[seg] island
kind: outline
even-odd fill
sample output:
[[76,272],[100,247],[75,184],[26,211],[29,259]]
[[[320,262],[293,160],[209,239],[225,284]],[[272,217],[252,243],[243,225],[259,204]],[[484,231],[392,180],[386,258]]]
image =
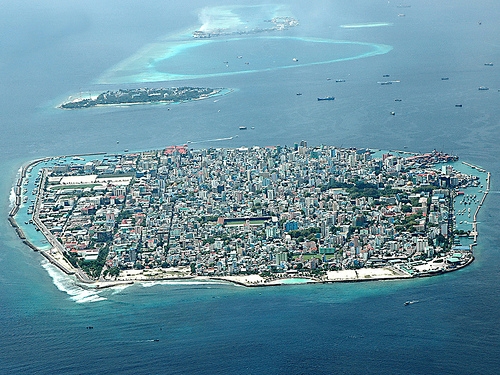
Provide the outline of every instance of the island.
[[67,109],[73,109],[88,108],[98,106],[121,105],[146,104],[159,103],[178,103],[193,100],[199,100],[214,96],[223,94],[230,91],[219,88],[183,87],[175,88],[148,88],[126,89],[120,89],[116,91],[108,91],[101,93],[95,97],[90,96],[86,98],[81,97],[75,98],[71,98],[66,102],[62,103],[58,108]]
[[257,27],[249,28],[246,24],[243,29],[235,29],[224,27],[217,27],[207,30],[198,30],[193,32],[193,37],[198,39],[203,38],[210,38],[223,36],[244,35],[276,31],[282,31],[299,25],[298,21],[292,17],[288,16],[281,16],[275,17],[269,20],[263,20],[271,25],[268,27]]
[[[26,244],[40,253],[64,272],[96,287],[155,280],[188,279],[223,280],[247,286],[267,286],[294,283],[320,283],[404,279],[438,275],[463,268],[474,260],[473,249],[477,242],[477,215],[489,191],[490,174],[481,168],[459,160],[456,156],[436,151],[423,154],[327,146],[308,146],[306,140],[289,146],[192,149],[188,145],[172,146],[159,150],[126,153],[53,157],[36,160],[24,166],[15,188],[16,200],[8,219]],[[33,198],[28,203],[29,189]]]

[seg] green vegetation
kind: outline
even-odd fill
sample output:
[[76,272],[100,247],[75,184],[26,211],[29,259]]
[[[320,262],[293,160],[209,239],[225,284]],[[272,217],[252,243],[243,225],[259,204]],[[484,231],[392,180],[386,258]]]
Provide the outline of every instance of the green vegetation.
[[418,220],[422,218],[423,217],[422,213],[416,213],[407,216],[401,219],[399,223],[395,226],[395,228],[398,232],[403,231],[411,232],[415,232],[415,228],[414,226],[419,224]]
[[425,186],[419,186],[414,188],[413,191],[415,193],[422,193],[420,192],[431,193],[436,187],[434,186],[429,185]]
[[377,186],[373,184],[367,183],[363,181],[358,180],[353,187],[348,188],[347,191],[350,197],[354,199],[364,197],[368,197],[379,198],[381,195],[381,193]]
[[82,258],[78,257],[77,254],[69,253],[66,252],[65,255],[69,262],[75,267],[81,268],[86,274],[95,279],[98,279],[100,276],[109,252],[108,246],[107,245],[100,249],[97,259],[92,261],[87,261]]

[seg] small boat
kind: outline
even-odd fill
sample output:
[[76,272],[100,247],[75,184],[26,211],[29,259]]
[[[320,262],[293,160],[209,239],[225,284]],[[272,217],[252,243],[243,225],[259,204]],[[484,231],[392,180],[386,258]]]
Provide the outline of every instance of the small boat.
[[480,86],[478,89],[478,90],[483,91],[489,90],[489,88],[485,86]]
[[300,96],[303,94],[299,92],[295,95]]
[[329,101],[335,100],[335,97],[329,96],[325,97],[318,97],[317,100],[320,101],[330,100]]
[[487,63],[484,63],[485,66],[493,66],[493,63],[491,62]]
[[344,82],[345,82],[345,79],[337,79],[336,81],[337,83]]
[[462,107],[462,104],[456,104],[455,107]]
[[405,306],[413,304],[418,302],[417,300],[413,300],[411,301],[406,301],[404,304]]
[[248,128],[245,126],[241,126],[240,125],[239,130],[245,130]]
[[401,99],[395,99],[396,102],[400,102],[403,100]]
[[298,62],[298,59],[297,58],[293,58],[292,61],[297,62]]
[[383,77],[390,77],[390,75],[388,74],[384,74]]
[[441,80],[446,81],[444,80],[449,80],[449,78],[447,77],[442,77]]
[[392,111],[389,113],[394,116],[396,114],[394,113],[396,112]]

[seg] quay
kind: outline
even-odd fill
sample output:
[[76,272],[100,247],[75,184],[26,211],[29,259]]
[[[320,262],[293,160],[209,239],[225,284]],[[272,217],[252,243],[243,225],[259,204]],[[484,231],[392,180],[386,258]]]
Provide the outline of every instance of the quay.
[[490,172],[487,172],[486,183],[486,188],[480,201],[474,213],[473,218],[473,229],[470,234],[474,239],[474,244],[477,243],[478,232],[477,225],[477,217],[482,206],[490,190],[491,174]]

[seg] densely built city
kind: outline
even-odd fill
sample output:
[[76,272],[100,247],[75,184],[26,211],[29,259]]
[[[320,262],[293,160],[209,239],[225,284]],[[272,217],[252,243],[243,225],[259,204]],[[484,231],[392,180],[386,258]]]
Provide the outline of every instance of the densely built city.
[[457,157],[435,151],[425,154],[417,154],[324,146],[308,147],[306,140],[291,146],[191,149],[187,145],[169,147],[159,150],[92,157],[74,157],[60,161],[56,158],[37,162],[41,167],[36,178],[36,199],[28,209],[33,218],[30,222],[44,235],[53,247],[43,254],[67,273],[73,273],[85,282],[101,282],[202,277],[228,280],[246,285],[271,285],[289,279],[317,282],[350,281],[428,276],[458,269],[473,261],[472,246],[458,246],[458,235],[476,238],[475,219],[472,231],[456,231],[453,199],[464,195],[463,189],[480,184],[477,176],[459,172],[450,165]]

